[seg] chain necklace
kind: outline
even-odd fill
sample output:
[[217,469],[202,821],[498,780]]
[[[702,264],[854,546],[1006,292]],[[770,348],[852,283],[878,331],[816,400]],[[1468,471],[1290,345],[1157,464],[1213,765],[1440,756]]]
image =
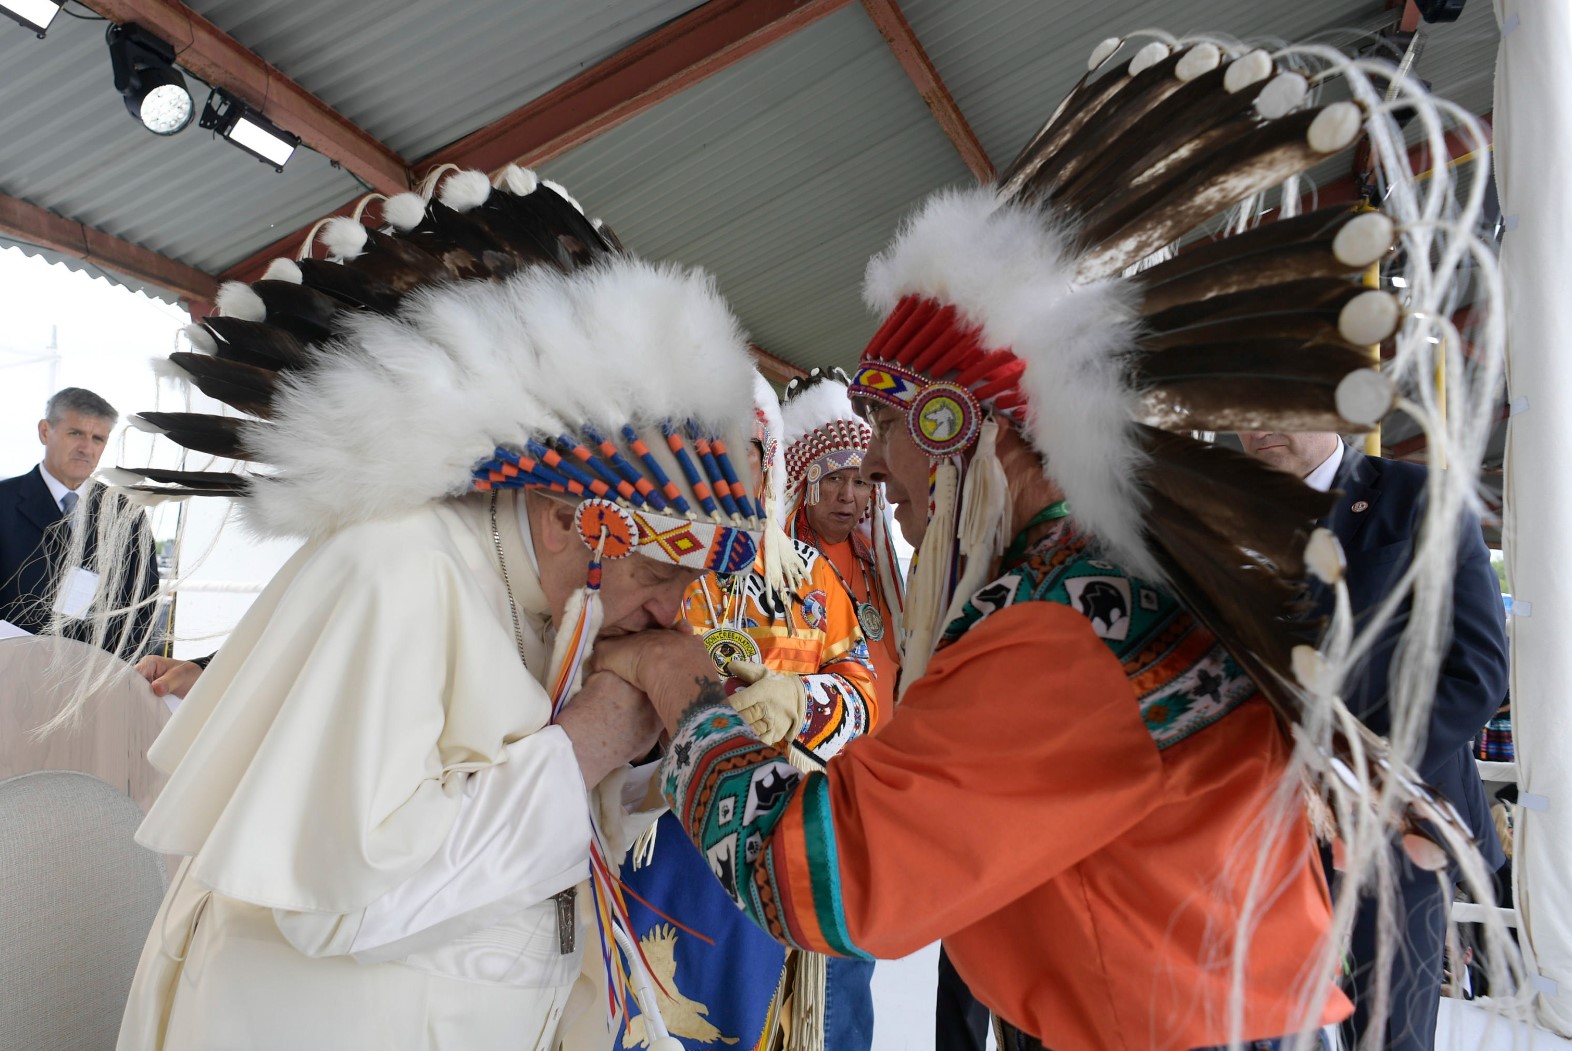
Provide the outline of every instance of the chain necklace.
[[857,554],[856,545],[849,535],[846,541],[866,589],[867,599],[862,601],[830,557],[825,545],[804,514],[798,521],[799,531],[806,530],[814,547],[818,549],[820,556],[829,566],[844,590],[852,601],[858,622],[866,641],[877,642],[883,639],[886,631],[884,618],[874,601],[874,587],[863,561]]
[[490,499],[490,524],[497,558],[508,600],[517,651],[521,662],[527,669],[528,663],[525,654],[525,648],[519,612],[507,570],[498,523],[497,513],[499,492],[493,489]]
[[701,581],[700,586],[709,615],[710,629],[703,634],[702,641],[713,663],[722,675],[729,675],[729,664],[736,659],[758,663],[762,654],[756,641],[738,626],[746,581],[746,573],[727,576],[715,574],[716,586],[722,596],[722,607],[718,612],[711,597],[708,581]]

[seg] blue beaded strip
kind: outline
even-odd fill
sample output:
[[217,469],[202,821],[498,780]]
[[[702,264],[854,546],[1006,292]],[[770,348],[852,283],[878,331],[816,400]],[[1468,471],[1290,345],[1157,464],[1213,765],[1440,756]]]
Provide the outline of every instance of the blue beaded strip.
[[[661,424],[662,435],[669,439],[676,437],[675,448],[669,440],[668,446],[674,454],[685,477],[696,496],[702,487],[707,488],[707,483],[701,475],[679,432],[667,421]],[[720,513],[713,495],[706,497],[699,497],[701,509],[713,515]]]
[[710,446],[708,436],[692,421],[688,421],[686,428],[688,438],[693,444],[712,491],[727,515],[737,516],[740,512],[730,492],[730,481],[721,470]]
[[[623,456],[621,451],[592,426],[586,424],[581,430],[590,448],[595,449],[607,458],[613,469],[628,483],[637,487],[640,482],[648,480]],[[669,505],[657,487],[643,496],[650,507],[656,511],[665,511]],[[608,453],[600,447],[604,445],[610,445],[612,451]]]
[[[641,461],[653,476],[656,486],[663,492],[672,485],[670,479],[659,462],[651,452],[647,451],[640,456]],[[673,510],[685,515],[691,513],[691,506],[680,492],[669,494]],[[642,440],[631,425],[625,425],[621,431],[631,447],[642,444]]]

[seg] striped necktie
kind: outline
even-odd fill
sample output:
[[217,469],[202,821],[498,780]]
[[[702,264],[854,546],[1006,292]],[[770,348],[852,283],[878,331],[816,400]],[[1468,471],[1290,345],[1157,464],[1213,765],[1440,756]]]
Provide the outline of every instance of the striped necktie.
[[64,517],[70,518],[79,499],[79,495],[74,491],[69,491],[60,499],[60,504]]

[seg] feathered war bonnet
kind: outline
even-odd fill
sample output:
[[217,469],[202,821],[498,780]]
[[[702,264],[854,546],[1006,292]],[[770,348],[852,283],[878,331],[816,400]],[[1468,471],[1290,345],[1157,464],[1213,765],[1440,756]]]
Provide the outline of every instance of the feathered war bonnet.
[[[730,453],[748,439],[753,370],[744,334],[708,274],[636,259],[559,188],[512,167],[491,183],[482,172],[438,172],[440,192],[400,194],[382,203],[383,227],[372,229],[355,217],[335,218],[313,232],[299,260],[276,260],[261,281],[225,284],[218,297],[219,313],[187,329],[196,352],[171,354],[171,361],[197,388],[247,414],[243,417],[144,412],[139,421],[189,448],[266,466],[246,473],[135,471],[137,488],[162,494],[221,493],[243,495],[247,520],[263,534],[315,536],[477,489],[534,488],[579,503],[580,534],[595,553],[590,584],[597,585],[599,560],[635,553],[694,568],[731,572],[752,565],[765,521]],[[576,644],[581,658],[599,626],[590,615]],[[571,653],[558,655],[559,674],[578,667]],[[329,259],[308,258],[319,242]]]
[[[786,516],[794,537],[805,508],[819,503],[821,481],[840,470],[860,469],[873,432],[850,399],[850,379],[839,367],[826,371],[815,369],[805,378],[795,378],[787,385],[782,405],[786,473]],[[875,572],[887,608],[898,621],[904,602],[904,583],[889,535],[890,517],[881,486],[874,486],[866,520],[857,527],[866,528],[874,559]]]
[[[1446,816],[1446,803],[1386,764],[1377,741],[1347,715],[1335,691],[1360,644],[1305,646],[1304,585],[1309,574],[1339,588],[1343,562],[1334,537],[1316,526],[1335,498],[1194,433],[1218,431],[1367,431],[1397,405],[1416,415],[1464,475],[1480,462],[1494,376],[1477,367],[1447,417],[1434,404],[1432,379],[1440,354],[1455,367],[1459,341],[1449,322],[1461,261],[1493,274],[1493,254],[1475,236],[1481,194],[1474,187],[1459,209],[1445,169],[1417,189],[1404,142],[1383,98],[1389,88],[1436,143],[1447,124],[1485,142],[1476,122],[1391,69],[1316,47],[1241,52],[1212,41],[1163,38],[1129,54],[1119,39],[1099,45],[1081,82],[993,186],[936,193],[868,266],[864,299],[885,320],[862,355],[850,392],[855,399],[900,410],[911,438],[932,460],[930,520],[908,587],[903,686],[919,677],[944,627],[983,583],[1009,540],[1011,500],[993,445],[1005,422],[1024,436],[1067,501],[1070,518],[1110,561],[1169,588],[1214,632],[1288,721],[1315,741],[1323,780],[1391,790],[1386,819]],[[1298,174],[1363,140],[1368,141],[1384,197],[1381,211],[1339,207],[1296,216]],[[1361,280],[1397,246],[1418,276],[1405,303]],[[1441,535],[1453,537],[1472,479],[1445,479],[1426,511]],[[1281,185],[1287,217],[1252,225],[1257,197]],[[1139,265],[1199,231],[1222,229],[1143,270]],[[1352,99],[1317,105],[1315,92],[1336,81]],[[1388,341],[1395,350],[1380,372],[1372,368],[1372,345]],[[1476,280],[1476,305],[1488,306],[1493,284]],[[1216,221],[1235,206],[1244,220]]]
[[792,545],[783,525],[787,471],[784,456],[782,407],[774,388],[762,373],[754,369],[752,394],[753,416],[752,440],[758,445],[761,457],[762,476],[760,489],[766,526],[761,544],[766,588],[779,600],[784,601],[784,593],[799,588],[807,580],[807,567]]

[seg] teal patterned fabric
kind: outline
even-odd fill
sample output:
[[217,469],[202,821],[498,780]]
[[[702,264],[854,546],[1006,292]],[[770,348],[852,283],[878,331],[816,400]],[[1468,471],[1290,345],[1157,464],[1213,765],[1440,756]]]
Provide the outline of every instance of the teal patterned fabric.
[[1114,564],[1094,557],[1066,521],[1025,550],[1022,560],[973,595],[942,635],[940,648],[950,645],[988,616],[1023,602],[1054,602],[1080,612],[1122,665],[1138,694],[1143,718],[1159,750],[1171,747],[1219,719],[1256,693],[1255,686],[1218,641],[1165,590],[1128,574]]

